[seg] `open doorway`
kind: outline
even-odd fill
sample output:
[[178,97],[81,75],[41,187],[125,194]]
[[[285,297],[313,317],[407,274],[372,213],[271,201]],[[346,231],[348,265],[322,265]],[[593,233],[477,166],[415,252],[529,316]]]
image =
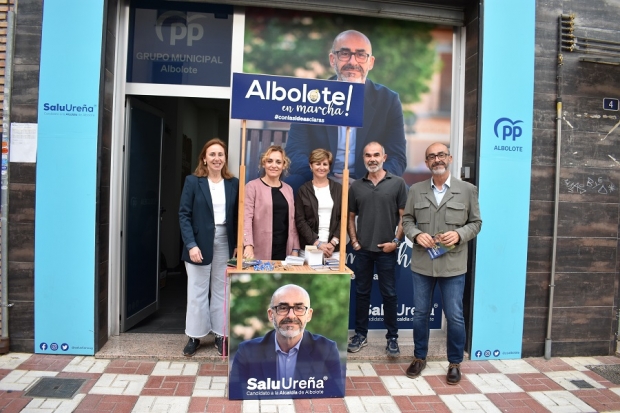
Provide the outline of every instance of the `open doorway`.
[[[197,163],[197,157],[204,143],[216,136],[227,142],[229,133],[229,101],[225,99],[149,96],[132,96],[129,101],[148,106],[161,115],[163,123],[161,130],[161,160],[158,164],[159,170],[159,196],[157,201],[159,205],[158,240],[157,250],[150,252],[149,264],[158,267],[153,281],[157,286],[157,299],[152,311],[144,312],[140,318],[124,325],[120,332],[132,333],[175,334],[183,335],[185,330],[186,290],[186,279],[185,268],[181,260],[181,251],[183,247],[180,234],[178,216],[179,201],[185,177],[193,172]],[[125,231],[128,239],[136,239],[148,235],[149,227],[135,222],[139,217],[126,214]],[[144,175],[156,173],[146,168],[135,168],[127,167],[128,180],[140,181],[146,179]],[[142,156],[152,156],[148,143],[140,153],[131,152],[131,156],[134,160]],[[126,245],[123,251],[129,260],[135,252],[131,245]],[[127,294],[123,293],[122,312],[131,304],[126,301]],[[129,271],[125,271],[125,277],[131,278]],[[159,142],[152,141],[153,146],[157,146]],[[130,285],[131,279],[123,284]],[[126,153],[132,150],[127,148]]]

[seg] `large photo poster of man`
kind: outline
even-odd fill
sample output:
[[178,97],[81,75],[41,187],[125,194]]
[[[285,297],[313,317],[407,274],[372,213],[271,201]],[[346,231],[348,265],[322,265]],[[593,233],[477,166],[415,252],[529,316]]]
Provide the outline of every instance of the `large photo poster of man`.
[[314,274],[264,273],[233,274],[231,278],[230,297],[229,399],[319,398],[334,397],[344,397],[345,387],[350,275],[335,272]]
[[[375,141],[385,146],[387,157],[385,169],[395,175],[403,177],[408,185],[428,178],[430,174],[424,163],[424,150],[429,144],[438,141],[449,145],[452,77],[452,28],[417,22],[356,16],[261,8],[246,8],[244,72],[310,78],[340,80],[365,83],[364,127],[351,130],[349,166],[351,179],[359,179],[367,172],[363,165],[362,150],[367,143]],[[259,166],[255,157],[273,143],[282,144],[291,160],[289,176],[285,179],[295,190],[311,178],[307,157],[312,150],[320,147],[331,151],[335,157],[330,177],[337,180],[344,165],[344,128],[332,126],[290,124],[283,122],[248,122],[249,131],[259,131],[262,136],[249,139],[246,163],[248,181],[259,176]]]

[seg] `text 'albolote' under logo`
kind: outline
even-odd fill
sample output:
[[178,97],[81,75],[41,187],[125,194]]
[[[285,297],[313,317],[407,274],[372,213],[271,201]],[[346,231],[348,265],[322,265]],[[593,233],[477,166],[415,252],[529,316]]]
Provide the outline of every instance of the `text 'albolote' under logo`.
[[[497,138],[501,138],[504,142],[508,138],[515,142],[517,138],[522,137],[523,129],[518,125],[524,122],[521,120],[516,120],[514,121],[506,117],[498,118],[494,125],[494,133]],[[497,151],[516,152],[523,152],[523,147],[515,145],[495,145],[493,149]]]
[[97,105],[77,105],[69,103],[62,104],[60,103],[44,103],[43,108],[44,114],[53,115],[78,116],[95,116],[95,109]]

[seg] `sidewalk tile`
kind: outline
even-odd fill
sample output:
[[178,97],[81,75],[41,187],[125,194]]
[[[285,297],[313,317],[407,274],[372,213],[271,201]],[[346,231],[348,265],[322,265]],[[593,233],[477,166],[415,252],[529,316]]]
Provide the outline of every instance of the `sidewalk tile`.
[[420,376],[414,379],[411,379],[405,376],[382,376],[381,379],[385,387],[392,396],[416,396],[423,395],[427,396],[431,395],[435,395],[435,393],[426,380]]
[[61,371],[65,372],[88,373],[103,373],[106,369],[110,362],[110,360],[100,360],[93,357],[79,356],[72,359],[68,365]]
[[595,411],[594,409],[574,395],[568,391],[564,390],[562,391],[536,392],[528,393],[536,400],[547,409],[553,413],[591,412]]
[[523,389],[521,388],[508,378],[505,374],[497,373],[487,373],[485,374],[473,374],[467,375],[467,379],[471,382],[483,393],[504,393],[523,392]]
[[226,392],[228,379],[227,377],[217,376],[212,377],[208,376],[198,376],[196,379],[195,386],[192,395],[194,397],[226,397]]
[[347,363],[346,369],[346,373],[347,377],[370,376],[376,376],[378,375],[371,363]]
[[548,376],[542,373],[526,373],[524,374],[506,374],[507,377],[514,383],[526,392],[537,391],[543,391],[562,390],[562,387]]
[[385,364],[373,363],[372,367],[378,376],[406,376],[405,373],[410,363],[405,364],[401,363],[389,363]]
[[553,371],[564,371],[573,370],[574,368],[563,360],[559,358],[551,358],[550,360],[546,360],[543,358],[526,358],[524,360],[538,371],[543,373]]
[[190,402],[190,397],[159,396],[140,396],[133,409],[132,412],[140,413],[155,412],[178,413],[186,413]]
[[142,396],[191,396],[193,391],[196,378],[195,376],[151,376],[147,381],[141,393]]
[[115,359],[110,362],[104,372],[112,374],[127,374],[150,375],[154,368],[156,363],[152,361],[133,360],[121,359]]
[[126,374],[114,374],[104,373],[101,377],[89,392],[91,394],[105,394],[128,395],[140,395],[141,392],[149,376],[144,375]]
[[24,370],[51,371],[59,372],[69,364],[74,357],[74,356],[55,355],[33,354],[32,356],[19,365],[19,369]]
[[327,398],[323,399],[295,399],[294,403],[296,412],[299,413],[348,413],[347,407],[343,398]]
[[593,408],[596,412],[601,412],[620,411],[620,396],[617,394],[607,389],[586,389],[570,392]]
[[566,371],[548,372],[544,374],[549,377],[557,383],[567,390],[571,391],[576,390],[580,390],[580,387],[579,387],[571,381],[584,381],[586,382],[595,388],[601,388],[605,387],[592,378],[580,371],[573,370],[571,371]]
[[87,394],[77,408],[74,413],[130,413],[138,400],[138,396],[109,395]]
[[450,411],[440,397],[435,395],[436,396],[414,396],[410,397],[404,396],[394,396],[393,399],[402,413],[408,413],[413,412],[417,413],[421,412],[444,413],[449,413]]
[[205,363],[200,366],[198,373],[199,376],[228,376],[229,371],[228,368],[228,364],[214,363]]
[[188,413],[218,412],[219,413],[241,413],[243,402],[239,400],[229,400],[225,397],[192,397],[188,409]]
[[385,396],[390,395],[379,377],[368,377],[348,377],[346,383],[345,396]]
[[0,391],[0,412],[5,413],[14,413],[21,412],[23,409],[29,402],[32,398],[22,398],[24,392],[20,391]]
[[362,413],[378,413],[376,412],[389,413],[393,412],[396,413],[401,411],[395,401],[391,397],[383,396],[376,396],[360,397],[356,396],[350,397],[348,396],[344,398],[349,412]]
[[54,377],[59,373],[51,371],[36,371],[18,370],[14,370],[0,381],[0,390],[15,391],[15,390],[22,391],[28,388],[41,377]]
[[522,359],[518,359],[514,360],[488,360],[500,373],[507,374],[537,373],[538,371],[531,365]]
[[29,413],[38,413],[36,412],[47,413],[51,412],[60,413],[71,413],[76,409],[85,396],[84,394],[77,394],[74,398],[69,400],[65,399],[41,398],[33,398],[26,406],[23,410]]
[[33,356],[33,354],[23,353],[11,353],[0,356],[0,369],[8,369],[13,370],[17,369],[20,365],[28,359]]
[[470,374],[491,373],[500,373],[500,370],[495,367],[490,361],[466,361],[461,364],[461,372],[464,374]]
[[451,412],[455,413],[462,412],[474,412],[497,413],[502,413],[484,394],[463,394],[461,395],[443,395],[439,398],[447,405]]
[[193,376],[197,375],[198,371],[199,363],[195,362],[178,362],[160,361],[156,363],[151,375],[159,376],[170,376],[175,375],[182,376]]
[[499,408],[502,412],[509,413],[526,413],[530,412],[535,413],[544,413],[549,412],[528,393],[523,392],[521,393],[490,393],[486,394],[487,398],[492,401],[495,406]]
[[604,364],[598,360],[594,357],[573,357],[567,358],[563,357],[560,359],[564,361],[575,369],[580,371],[584,371],[589,370],[586,366],[591,365],[597,365]]
[[425,380],[429,383],[430,387],[434,390],[436,394],[441,395],[470,394],[480,393],[480,391],[473,383],[468,380],[467,375],[462,375],[461,381],[455,385],[449,385],[446,380],[446,375],[445,374],[438,376],[423,376]]

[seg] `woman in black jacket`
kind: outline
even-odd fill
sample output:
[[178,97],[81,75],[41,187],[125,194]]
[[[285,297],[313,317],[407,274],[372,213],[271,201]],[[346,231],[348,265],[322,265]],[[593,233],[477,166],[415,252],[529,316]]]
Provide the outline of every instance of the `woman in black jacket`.
[[198,165],[194,173],[186,177],[180,201],[179,215],[180,229],[184,245],[182,256],[188,277],[187,294],[186,330],[189,340],[183,351],[185,356],[192,357],[200,346],[200,339],[211,332],[215,333],[215,343],[219,355],[226,355],[227,348],[226,329],[227,316],[225,307],[226,273],[227,260],[235,255],[237,235],[238,181],[228,170],[225,142],[215,138],[207,142],[200,152]]
[[334,252],[339,250],[340,239],[339,241],[341,214],[342,185],[328,178],[333,160],[332,153],[324,149],[316,149],[310,153],[309,165],[313,175],[312,180],[305,183],[298,189],[295,201],[295,218],[297,230],[299,234],[301,248],[304,249],[306,245],[313,245],[322,250],[325,257],[330,257]]

